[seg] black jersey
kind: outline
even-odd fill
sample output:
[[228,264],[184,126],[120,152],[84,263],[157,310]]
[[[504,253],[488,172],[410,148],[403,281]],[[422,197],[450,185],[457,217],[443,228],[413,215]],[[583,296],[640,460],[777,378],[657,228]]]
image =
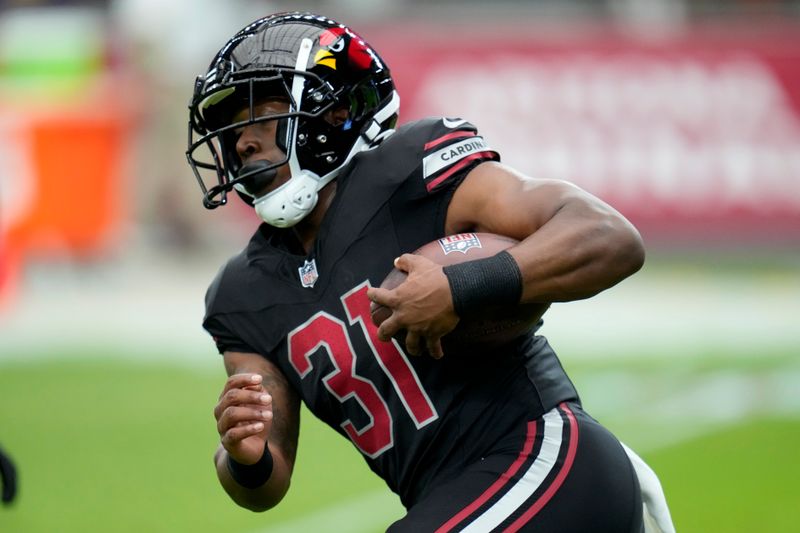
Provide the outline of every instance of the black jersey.
[[408,357],[398,341],[380,342],[370,316],[367,288],[381,284],[396,257],[443,236],[447,207],[455,189],[472,168],[481,162],[499,159],[472,125],[463,120],[427,119],[405,125],[373,149],[357,155],[337,179],[337,191],[309,255],[304,254],[289,231],[261,225],[244,251],[230,260],[220,272],[207,293],[205,326],[221,350],[260,353],[279,367],[313,413],[353,442],[373,469],[399,495],[406,506],[412,505],[432,484],[480,458],[520,421],[542,415],[560,402],[578,399],[575,391],[545,339],[534,332],[503,348],[480,354],[446,354],[444,358]]

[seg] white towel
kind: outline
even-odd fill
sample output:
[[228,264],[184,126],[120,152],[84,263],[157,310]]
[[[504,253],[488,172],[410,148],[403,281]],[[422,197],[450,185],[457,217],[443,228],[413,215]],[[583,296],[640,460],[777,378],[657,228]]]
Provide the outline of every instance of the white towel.
[[646,533],[676,533],[671,517],[662,486],[656,474],[637,454],[623,443],[622,445],[628,456],[638,477],[642,495],[644,521]]

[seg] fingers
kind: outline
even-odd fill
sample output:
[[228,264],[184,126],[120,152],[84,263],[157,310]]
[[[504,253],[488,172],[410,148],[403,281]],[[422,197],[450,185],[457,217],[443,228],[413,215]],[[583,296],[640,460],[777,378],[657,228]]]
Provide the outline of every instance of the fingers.
[[409,331],[406,335],[405,341],[406,351],[411,355],[416,356],[420,355],[420,337],[418,333]]
[[375,304],[390,307],[396,303],[396,298],[393,298],[393,291],[388,289],[377,287],[370,287],[367,291],[367,296],[370,301]]
[[397,270],[408,273],[408,278],[391,290],[383,288],[368,288],[367,297],[372,301],[371,310],[383,307],[392,311],[382,313],[378,321],[373,314],[374,323],[378,325],[377,336],[380,341],[387,342],[405,332],[405,349],[411,355],[420,355],[425,352],[438,359],[444,355],[440,340],[442,334],[449,332],[452,328],[450,317],[443,315],[442,307],[438,297],[433,297],[440,292],[439,282],[433,270],[438,268],[440,276],[444,279],[440,266],[425,257],[412,254],[403,254],[394,260],[394,265]]
[[[423,347],[427,347],[427,351],[432,357],[439,359],[444,355],[440,340],[441,335],[428,336],[426,331],[411,327],[401,319],[402,314],[393,312],[379,324],[377,333],[378,339],[383,342],[388,342],[393,338],[397,338],[402,332],[406,332],[404,342],[406,350],[410,355],[417,356],[423,354]],[[398,299],[394,296],[394,292],[383,289],[369,289],[368,296],[373,302],[389,307]]]
[[229,391],[233,389],[238,389],[248,387],[260,387],[263,380],[263,378],[260,374],[254,373],[242,373],[240,374],[234,374],[227,379],[224,387],[220,395],[220,399]]
[[[397,295],[397,288],[393,289],[389,289],[378,287],[370,287],[367,291],[367,298],[371,301],[371,305],[377,305],[386,307],[393,310],[400,304],[400,299]],[[407,272],[420,260],[425,261],[429,260],[412,254],[404,254],[394,260],[394,264],[397,269]],[[402,283],[400,280],[398,283]]]
[[383,321],[378,329],[378,338],[384,342],[389,342],[391,338],[398,334],[401,329],[402,329],[398,321],[394,315],[390,315],[387,319]]
[[250,407],[230,407],[224,411],[222,415],[218,420],[217,427],[219,435],[223,437],[229,436],[230,433],[238,434],[244,432],[251,434],[257,433],[265,429],[273,418],[273,411],[271,409],[258,409]]
[[247,438],[248,437],[256,435],[264,431],[271,419],[271,412],[268,420],[247,423],[243,423],[229,428],[223,432],[220,432],[221,439],[220,440],[224,447],[230,451],[233,445]]
[[[441,359],[444,355],[443,349],[441,343],[440,337],[424,337],[415,332],[408,332],[405,341],[406,352],[414,356],[419,356],[426,353],[435,359]],[[423,340],[425,349],[423,351]]]
[[[264,423],[272,421],[272,397],[259,385],[253,385],[256,381],[260,383],[261,375],[253,374],[232,375],[228,380],[221,396],[214,410],[214,415],[217,420],[218,434],[223,435],[231,429],[261,423],[260,429],[251,428],[256,432],[264,429]],[[242,388],[235,388],[235,385],[245,386]],[[252,377],[257,376],[258,380]]]
[[232,458],[244,464],[253,464],[263,453],[263,448],[269,436],[274,418],[273,405],[273,397],[262,387],[263,377],[258,374],[245,373],[232,375],[228,379],[218,402],[214,409],[214,415],[217,421],[217,429],[222,446]]
[[401,271],[409,273],[421,264],[430,262],[431,261],[423,256],[407,253],[405,253],[398,257],[394,260],[394,267]]
[[267,408],[271,409],[272,405],[272,397],[262,389],[258,390],[238,389],[231,389],[224,393],[221,397],[215,409],[215,416],[218,420],[225,410],[231,407],[244,406],[250,406],[261,409]]
[[441,359],[444,355],[442,345],[439,337],[434,338],[426,338],[426,344],[427,350],[429,355],[435,359]]
[[[398,302],[396,295],[394,290],[373,287],[368,289],[367,296],[371,301],[371,305],[382,306],[393,310]],[[393,313],[389,313],[387,317],[382,319],[378,331],[378,336],[381,341],[387,342],[398,332],[400,328]]]

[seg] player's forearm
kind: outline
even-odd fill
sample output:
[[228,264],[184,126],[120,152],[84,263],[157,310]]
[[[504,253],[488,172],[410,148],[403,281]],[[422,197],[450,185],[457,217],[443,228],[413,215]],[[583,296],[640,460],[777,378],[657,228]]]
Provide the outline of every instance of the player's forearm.
[[589,197],[578,196],[568,199],[551,219],[524,241],[509,251],[519,264],[523,279],[522,302],[552,302],[576,300],[590,297],[616,284],[640,269],[644,261],[644,248],[638,231],[621,215],[605,204]]
[[228,454],[221,445],[215,454],[214,460],[219,481],[232,500],[240,506],[255,512],[262,512],[270,509],[279,503],[287,492],[290,484],[291,468],[280,451],[271,446],[270,450],[273,458],[273,466],[272,473],[266,483],[254,489],[245,488],[234,480],[229,470],[228,463]]

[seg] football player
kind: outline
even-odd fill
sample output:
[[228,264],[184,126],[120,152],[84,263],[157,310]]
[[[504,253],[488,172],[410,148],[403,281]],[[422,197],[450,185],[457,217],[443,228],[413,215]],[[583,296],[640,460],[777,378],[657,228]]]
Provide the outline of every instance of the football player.
[[[639,270],[645,254],[636,229],[613,208],[569,183],[529,178],[499,162],[499,155],[466,119],[432,118],[398,126],[399,98],[386,63],[353,29],[311,13],[283,13],[257,20],[234,35],[214,57],[206,74],[197,78],[190,106],[188,158],[210,209],[225,204],[232,193],[250,204],[263,221],[244,250],[223,266],[207,293],[204,326],[214,338],[229,376],[214,411],[221,443],[214,458],[220,483],[236,503],[251,510],[266,510],[279,503],[288,490],[296,455],[300,402],[352,443],[407,507],[407,516],[389,526],[389,531],[541,531],[642,532],[642,495],[634,466],[620,441],[583,411],[578,395],[546,339],[533,330],[498,349],[445,353],[440,341],[463,317],[479,314],[485,306],[568,301],[591,297]],[[486,232],[514,237],[520,243],[492,257],[444,268],[410,252],[431,241],[461,232]],[[394,265],[408,273],[408,280],[392,291],[376,288]],[[378,327],[370,320],[371,301],[391,308],[393,314]]]
[[12,503],[17,493],[17,475],[15,466],[9,456],[3,452],[2,448],[0,448],[0,480],[2,483],[2,495],[0,499],[5,505]]

